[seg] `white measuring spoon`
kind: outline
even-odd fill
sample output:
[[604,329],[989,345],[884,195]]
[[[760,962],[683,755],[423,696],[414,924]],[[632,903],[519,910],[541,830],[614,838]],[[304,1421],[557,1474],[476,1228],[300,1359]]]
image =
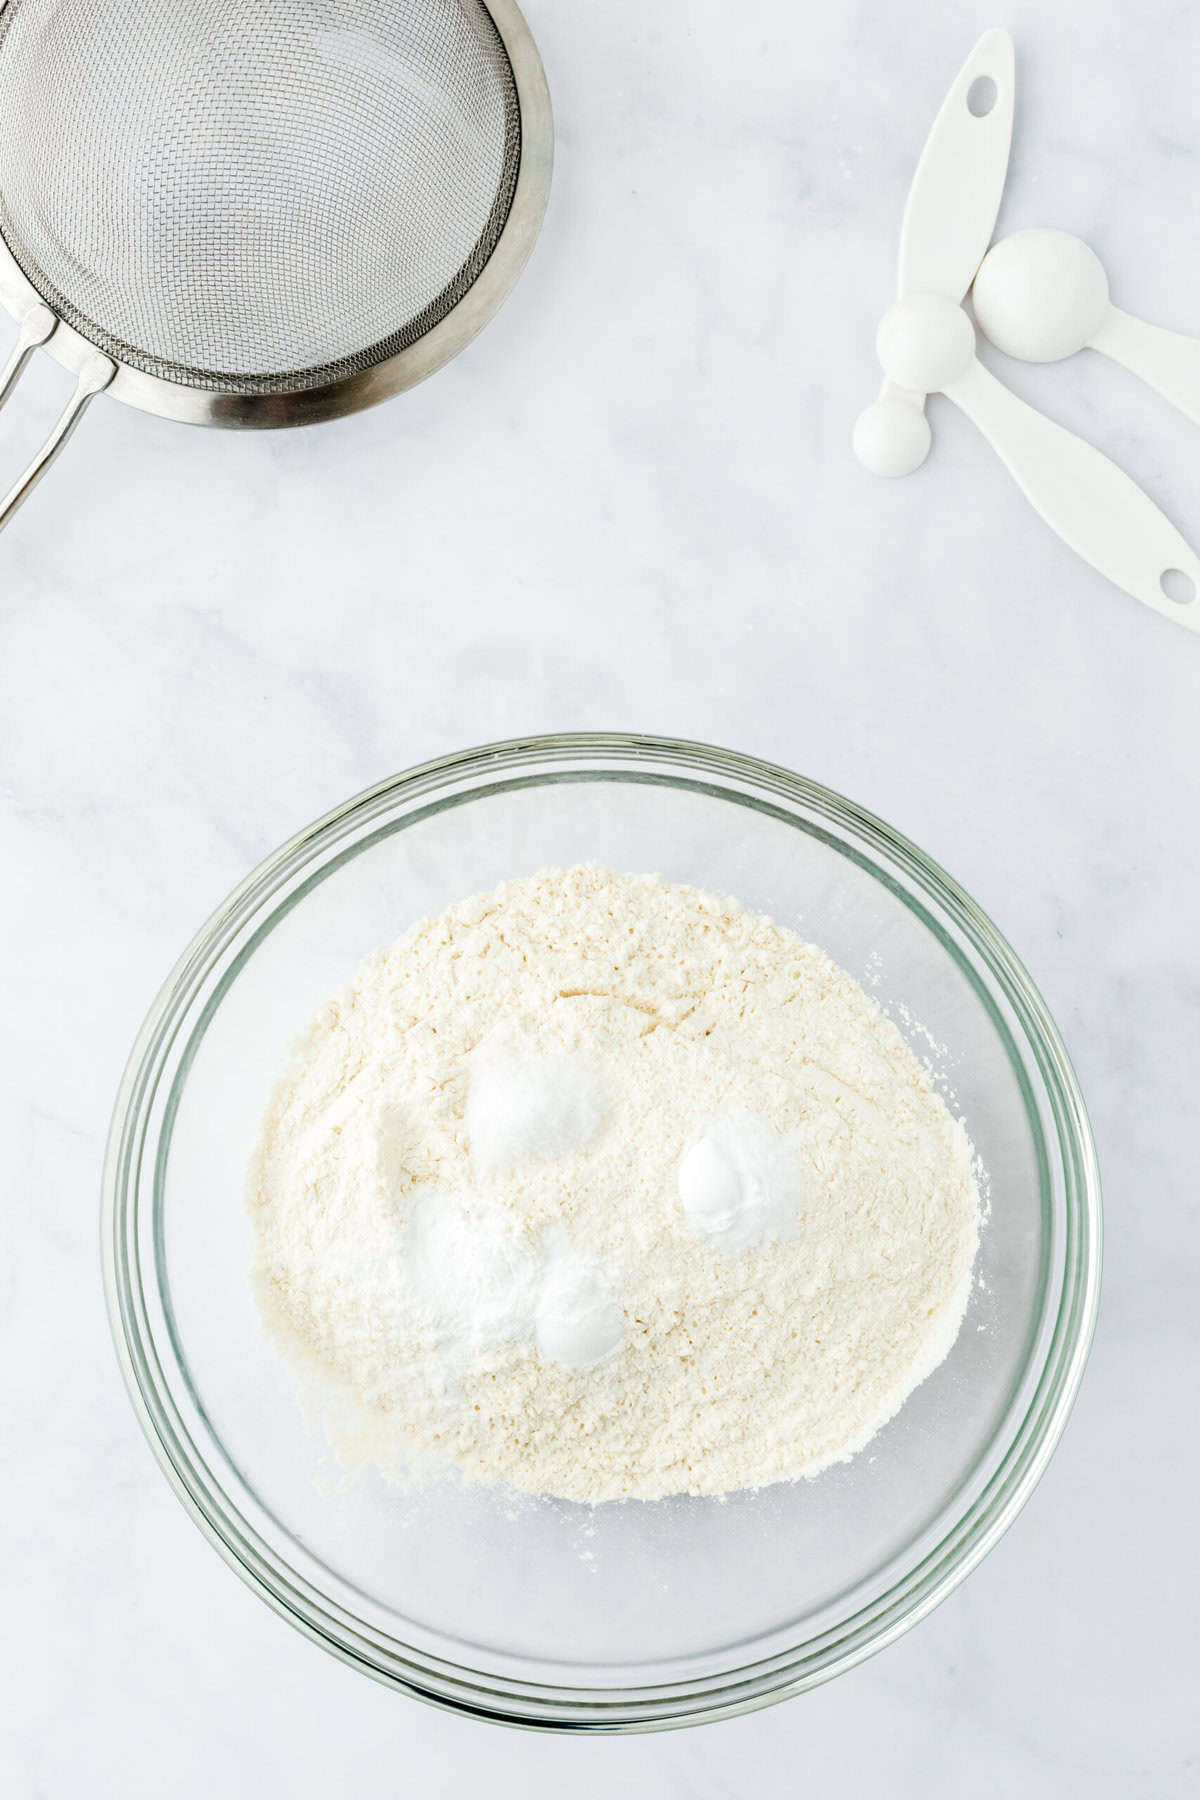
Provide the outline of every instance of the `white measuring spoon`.
[[910,390],[943,393],[962,409],[991,444],[1037,512],[1083,559],[1142,603],[1192,629],[1200,630],[1200,560],[1168,519],[1132,479],[1095,448],[1048,419],[1014,395],[976,360],[974,327],[960,304],[932,293],[897,302],[882,319],[877,339],[878,356],[889,379]]
[[1196,422],[1200,424],[1200,340],[1140,321],[1112,304],[1105,270],[1092,249],[1078,237],[1057,230],[1031,229],[1014,234],[990,249],[975,279],[973,301],[978,322],[989,340],[1008,355],[1030,362],[1055,362],[1089,346],[1123,364]]
[[[1011,143],[1015,73],[1013,44],[1009,33],[996,29],[983,34],[955,79],[931,129],[910,188],[901,233],[898,282],[898,299],[932,291],[961,302],[991,241],[1005,183]],[[913,472],[924,460],[932,440],[924,411],[925,396],[885,379],[877,400],[860,415],[852,439],[858,459],[873,473],[895,478]]]

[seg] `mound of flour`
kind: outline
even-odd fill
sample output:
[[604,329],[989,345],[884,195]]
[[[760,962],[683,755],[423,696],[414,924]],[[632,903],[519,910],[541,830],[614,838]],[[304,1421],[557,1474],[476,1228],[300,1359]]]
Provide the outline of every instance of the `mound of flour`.
[[969,1142],[898,1031],[848,974],[794,934],[724,898],[584,866],[512,882],[416,924],[318,1015],[269,1105],[248,1179],[257,1296],[266,1328],[302,1375],[343,1458],[403,1477],[431,1463],[477,1479],[582,1501],[718,1493],[811,1475],[858,1452],[951,1349],[969,1296],[979,1210]]

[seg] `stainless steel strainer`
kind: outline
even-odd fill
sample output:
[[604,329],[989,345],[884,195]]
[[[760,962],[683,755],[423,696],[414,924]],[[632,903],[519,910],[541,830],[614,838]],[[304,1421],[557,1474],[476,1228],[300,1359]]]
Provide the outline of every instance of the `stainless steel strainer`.
[[0,406],[38,344],[78,376],[76,390],[45,444],[0,505],[1,527],[44,472],[96,392],[175,420],[233,427],[279,427],[330,419],[385,399],[440,367],[472,338],[505,298],[531,250],[547,203],[553,126],[543,69],[526,24],[510,0],[162,0],[0,0],[0,300],[21,325],[17,344],[0,378]]

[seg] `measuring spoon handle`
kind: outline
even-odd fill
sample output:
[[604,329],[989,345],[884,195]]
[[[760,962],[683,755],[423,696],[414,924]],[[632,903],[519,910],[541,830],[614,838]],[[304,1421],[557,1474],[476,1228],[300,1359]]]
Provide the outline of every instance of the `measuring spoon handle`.
[[1195,422],[1200,424],[1200,339],[1149,324],[1113,307],[1093,340],[1093,347],[1127,367]]
[[[1020,400],[975,359],[966,372],[945,390],[988,440],[1037,512],[1084,560],[1139,601],[1188,628],[1200,631],[1200,559],[1161,511],[1129,476],[1093,447]],[[1162,581],[1173,587],[1181,574],[1192,587],[1190,603],[1169,596]]]

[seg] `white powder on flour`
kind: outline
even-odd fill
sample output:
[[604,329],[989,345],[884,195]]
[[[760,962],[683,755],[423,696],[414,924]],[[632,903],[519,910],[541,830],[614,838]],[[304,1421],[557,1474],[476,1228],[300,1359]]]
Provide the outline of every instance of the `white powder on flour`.
[[515,881],[415,925],[318,1015],[269,1107],[251,1169],[247,1196],[257,1242],[256,1288],[266,1327],[309,1382],[343,1458],[403,1475],[431,1460],[471,1477],[582,1501],[724,1492],[812,1474],[857,1452],[948,1353],[964,1316],[977,1240],[978,1204],[969,1142],[900,1033],[849,975],[792,933],[729,902],[662,881],[582,867]]

